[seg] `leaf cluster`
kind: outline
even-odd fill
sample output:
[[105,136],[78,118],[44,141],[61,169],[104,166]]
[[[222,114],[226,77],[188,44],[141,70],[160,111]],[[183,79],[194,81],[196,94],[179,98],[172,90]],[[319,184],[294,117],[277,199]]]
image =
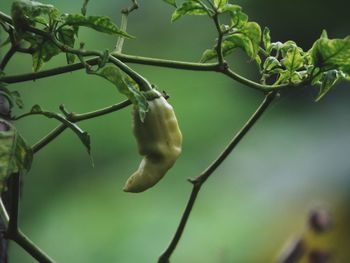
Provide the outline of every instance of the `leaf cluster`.
[[[279,42],[271,42],[270,30],[266,27],[262,31],[260,25],[254,21],[250,21],[248,16],[239,5],[232,4],[229,0],[209,0],[205,1],[197,0],[186,0],[181,3],[171,0],[163,0],[167,3],[176,8],[170,20],[175,21],[186,15],[205,15],[219,22],[219,36],[213,48],[208,49],[203,52],[200,62],[204,63],[222,56],[227,57],[237,49],[243,50],[249,58],[257,64],[261,75],[260,83],[265,84],[267,83],[273,86],[282,85],[296,86],[309,84],[319,87],[319,93],[315,101],[320,100],[339,80],[350,80],[350,36],[340,39],[329,39],[325,30],[309,50],[305,51],[293,41]],[[229,23],[220,23],[218,18],[228,14],[229,18]],[[221,50],[222,54],[218,54],[218,50]]]
[[0,119],[0,124],[1,128],[0,133],[0,188],[0,195],[6,188],[6,182],[8,178],[11,174],[18,173],[22,173],[29,170],[31,166],[33,155],[31,148],[27,146],[26,142],[24,140],[15,127],[9,122],[1,118]]
[[[87,27],[99,32],[111,35],[120,36],[127,38],[134,38],[121,29],[107,16],[87,16],[84,14],[61,14],[57,8],[52,5],[43,4],[39,2],[26,0],[20,1],[15,1],[12,5],[11,12],[15,33],[16,41],[22,46],[28,46],[32,53],[33,63],[33,70],[37,71],[41,69],[44,63],[49,61],[53,57],[63,52],[51,39],[28,31],[28,28],[38,29],[50,35],[68,47],[73,48],[76,44],[80,27]],[[76,57],[74,54],[66,53],[67,61],[69,64],[75,62]]]

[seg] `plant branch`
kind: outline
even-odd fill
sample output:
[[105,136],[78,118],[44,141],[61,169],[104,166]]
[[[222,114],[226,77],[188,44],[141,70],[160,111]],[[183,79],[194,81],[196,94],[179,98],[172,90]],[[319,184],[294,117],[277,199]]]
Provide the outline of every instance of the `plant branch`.
[[209,0],[206,0],[206,2],[210,5],[213,10],[216,10],[216,8],[214,4]]
[[[112,56],[125,63],[129,63],[153,66],[177,69],[183,70],[220,72],[240,83],[246,85],[251,88],[263,91],[278,90],[286,87],[288,85],[264,85],[250,80],[240,75],[228,68],[224,68],[217,63],[200,63],[177,61],[144,57],[122,54],[113,53]],[[84,65],[81,63],[77,63],[42,71],[10,76],[5,76],[0,78],[0,81],[8,83],[15,83],[34,80],[52,76],[70,72],[82,69],[84,69]],[[90,65],[97,65],[100,58],[96,57],[85,61]]]
[[41,263],[51,263],[55,262],[51,259],[37,246],[19,230],[18,225],[19,197],[20,199],[20,176],[19,172],[11,175],[11,182],[12,192],[10,214],[7,230],[5,236],[5,237],[14,241],[15,242]]
[[148,80],[143,77],[143,76],[134,71],[121,61],[117,58],[111,55],[109,55],[109,61],[118,67],[133,79],[139,85],[140,89],[140,90],[147,91],[152,90],[152,86],[148,81]]
[[[113,53],[112,55],[116,58],[125,63],[129,63],[162,67],[169,68],[188,70],[199,71],[218,71],[218,63],[196,63],[177,61],[161,59],[150,58],[123,54],[119,54]],[[85,68],[82,63],[75,63],[47,70],[36,72],[10,76],[5,76],[0,78],[0,81],[5,82],[9,84],[40,79],[75,71],[80,70]],[[99,57],[94,57],[96,58],[87,59],[85,62],[92,66],[99,64]]]
[[223,33],[220,26],[219,15],[217,12],[216,13],[213,17],[213,18],[215,25],[216,28],[218,32],[218,38],[217,42],[216,49],[219,65],[223,65],[224,63],[224,58],[222,49]]
[[200,0],[194,0],[203,7],[207,13],[209,17],[211,17],[215,14],[214,10],[216,9],[213,10],[209,8]]
[[158,263],[168,263],[170,257],[175,249],[177,245],[180,240],[193,207],[201,187],[211,175],[222,163],[227,157],[235,148],[242,139],[267,109],[274,99],[276,95],[276,91],[274,91],[267,94],[262,102],[258,108],[252,115],[250,118],[237,134],[233,138],[224,150],[212,164],[197,177],[189,180],[193,185],[192,191],[187,203],[186,207],[176,231],[170,243],[166,249],[159,258]]
[[68,127],[63,124],[61,124],[54,129],[48,134],[36,143],[31,147],[34,154],[40,150],[52,141],[57,137]]
[[0,11],[0,20],[1,20],[7,23],[12,25],[13,23],[12,18],[8,15]]
[[108,107],[103,108],[98,110],[80,114],[77,114],[73,113],[69,119],[72,122],[79,122],[85,120],[94,118],[108,114],[125,108],[131,105],[133,103],[129,100],[126,100],[117,104],[112,105]]
[[[126,8],[122,9],[121,13],[122,13],[120,29],[125,32],[126,32],[128,19],[128,15],[135,10],[139,8],[139,6],[136,0],[132,0],[132,5],[128,8]],[[119,36],[114,52],[119,53],[123,52],[122,51],[123,46],[125,38],[123,36]]]
[[9,216],[4,204],[2,198],[0,198],[0,213],[1,219],[5,226],[7,228],[9,220]]
[[26,236],[19,229],[9,237],[14,241],[26,251],[34,258],[39,262],[42,263],[52,263],[56,262],[52,259],[36,245]]
[[[113,63],[131,77],[142,87],[148,88],[149,84],[143,77],[129,68],[123,63],[131,63],[155,66],[179,69],[199,71],[208,71],[221,72],[233,79],[251,88],[265,91],[276,90],[284,87],[287,85],[263,85],[250,80],[243,77],[229,69],[219,54],[219,63],[196,63],[159,59],[121,54],[113,51],[109,58],[109,62]],[[44,71],[11,76],[7,76],[0,78],[0,81],[8,83],[13,83],[33,80],[79,70],[84,68],[83,63],[75,63],[77,64],[68,65]],[[98,56],[94,58],[85,61],[90,65],[96,65],[100,63],[101,52],[95,51],[88,51],[73,49],[61,43],[51,34],[35,28],[29,28],[28,31],[38,34],[49,39],[55,43],[62,51],[82,56]],[[218,19],[214,19],[219,35],[218,43],[222,42],[223,33],[221,31]],[[8,23],[12,23],[12,18],[1,12],[0,13],[0,19]],[[218,54],[222,53],[222,45],[218,45]],[[128,10],[134,10],[137,4],[137,3]]]
[[[123,36],[119,36],[119,37],[116,44],[115,48],[113,52],[117,53],[121,53],[122,51],[123,46],[125,38]],[[123,12],[122,12],[121,23],[120,29],[125,32],[126,32],[127,26],[128,14]]]
[[[132,104],[130,100],[125,100],[123,102],[106,107],[98,110],[85,113],[81,114],[71,113],[67,118],[69,121],[74,123],[85,120],[90,119],[108,114],[122,109]],[[61,134],[67,127],[65,124],[61,124],[54,129],[48,134],[38,142],[32,146],[32,149],[35,154],[37,152],[48,144]]]
[[[16,83],[35,80],[43,78],[49,77],[66,73],[71,72],[78,70],[84,69],[84,65],[81,63],[74,63],[76,64],[71,64],[47,70],[45,70],[37,72],[21,74],[17,75],[0,77],[0,81],[3,82],[10,84],[12,83]],[[99,62],[99,58],[97,57],[86,61],[90,62],[89,63],[89,65],[97,65]]]
[[11,174],[11,177],[9,181],[10,182],[10,186],[12,189],[11,194],[12,192],[11,202],[11,206],[9,211],[10,213],[9,221],[7,231],[9,233],[14,233],[17,231],[18,227],[18,213],[19,209],[20,189],[20,174],[18,173],[14,173],[16,174]]
[[[64,44],[57,40],[55,36],[52,34],[33,27],[28,27],[27,31],[34,33],[43,37],[51,41],[63,52],[70,53],[78,56],[79,57],[95,56],[99,57],[96,64],[99,64],[100,60],[103,56],[103,52],[97,51],[90,51],[79,49],[75,49],[68,46]],[[135,71],[133,70],[117,58],[110,55],[108,57],[108,62],[112,63],[122,70],[125,73],[131,77],[139,86],[141,90],[147,91],[152,89],[151,84],[145,78]],[[85,67],[84,63],[80,63],[84,69]],[[89,64],[90,66],[89,61],[85,62]]]
[[11,47],[5,55],[2,60],[0,64],[0,70],[3,71],[10,60],[15,53],[16,52],[16,48],[12,45]]
[[124,8],[121,12],[124,14],[128,15],[135,10],[139,8],[139,5],[137,0],[131,0],[132,4],[130,7],[126,8]]
[[238,74],[229,68],[225,68],[222,72],[224,74],[242,84],[254,89],[258,90],[262,90],[268,92],[268,91],[279,90],[289,87],[291,86],[287,84],[277,85],[267,85],[258,83],[250,80]]
[[84,0],[82,8],[81,7],[81,12],[83,16],[86,16],[88,3],[89,3],[89,0]]

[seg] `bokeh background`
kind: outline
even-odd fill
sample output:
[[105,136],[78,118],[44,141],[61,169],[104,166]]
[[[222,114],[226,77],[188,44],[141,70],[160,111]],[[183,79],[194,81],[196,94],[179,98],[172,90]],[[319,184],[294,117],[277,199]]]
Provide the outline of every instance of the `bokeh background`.
[[[92,151],[96,167],[91,167],[89,158],[76,136],[69,130],[36,155],[32,169],[24,178],[24,186],[21,205],[20,224],[24,232],[58,262],[82,262],[86,263],[107,262],[155,262],[161,251],[165,248],[174,232],[191,191],[191,186],[185,179],[197,175],[213,160],[255,109],[262,99],[262,95],[218,74],[167,69],[145,66],[131,65],[172,97],[170,101],[174,107],[184,136],[183,153],[175,166],[157,186],[141,194],[123,193],[122,188],[127,178],[138,166],[140,159],[131,130],[131,108],[81,123],[81,127],[88,131],[92,137]],[[172,262],[219,262],[256,263],[273,262],[286,241],[303,233],[308,212],[316,206],[326,207],[332,214],[334,227],[330,232],[317,238],[311,237],[312,246],[332,251],[336,263],[349,263],[350,229],[349,193],[350,179],[350,88],[349,83],[341,83],[318,103],[313,102],[318,90],[309,87],[283,93],[224,163],[212,176],[200,193],[182,239],[172,258]],[[129,17],[128,32],[136,36],[136,40],[126,41],[124,51],[129,54],[188,61],[198,61],[203,50],[212,46],[216,37],[214,25],[206,17],[185,17],[174,23],[170,23],[172,8],[161,1],[140,1],[141,8]],[[344,0],[323,1],[237,0],[249,15],[250,19],[270,28],[273,41],[294,40],[307,51],[325,27],[331,38],[344,37],[350,33],[349,4]],[[81,113],[110,105],[124,99],[113,86],[104,80],[80,71],[31,82],[12,84],[9,88],[20,91],[25,103],[25,111],[36,103],[48,110],[57,111],[61,102],[70,110]],[[20,121],[17,125],[29,143],[34,143],[58,124],[54,121],[40,117],[31,117]],[[129,5],[129,1],[90,0],[88,14],[109,15],[119,24],[121,8]],[[105,49],[114,47],[117,38],[99,34],[89,30],[82,30],[80,36],[87,49]],[[229,60],[233,68],[243,75],[253,79],[257,77],[255,67],[242,52],[237,51]],[[17,55],[8,66],[8,74],[31,71],[31,59],[24,55]],[[11,242],[10,262],[29,263],[36,261]],[[63,12],[80,12],[81,1],[57,1],[42,1],[54,4]],[[64,64],[66,59],[62,56],[45,65],[46,69]],[[0,0],[0,10],[9,12],[12,1]]]

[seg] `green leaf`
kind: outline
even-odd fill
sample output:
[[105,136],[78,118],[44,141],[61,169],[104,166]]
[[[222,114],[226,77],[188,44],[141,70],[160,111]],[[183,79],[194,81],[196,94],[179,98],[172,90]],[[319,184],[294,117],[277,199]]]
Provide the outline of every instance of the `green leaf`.
[[34,72],[36,72],[40,70],[44,63],[44,62],[41,56],[41,51],[39,50],[34,53],[33,52],[32,59],[32,67]]
[[324,39],[322,38],[327,39],[328,39],[328,34],[326,30],[323,30],[321,34],[320,39]]
[[242,31],[239,33],[234,34],[228,37],[224,42],[229,42],[232,44],[225,43],[225,45],[224,49],[233,49],[237,47],[239,47],[243,49],[250,58],[255,59],[257,56],[259,50],[259,46],[261,39],[261,31],[260,27],[257,23],[253,22],[248,22]]
[[206,15],[208,14],[206,8],[200,4],[196,2],[191,2],[185,2],[178,8],[175,11],[172,15],[171,21],[173,22],[180,18],[181,16],[186,15]]
[[128,76],[127,75],[124,79],[124,80],[128,87],[132,95],[130,98],[130,99],[136,107],[138,111],[141,122],[143,122],[149,109],[148,104],[147,98],[143,92],[140,92],[140,89],[139,91],[138,86],[133,79],[132,79]]
[[227,4],[222,7],[218,11],[222,13],[226,12],[230,12],[232,14],[230,15],[235,15],[237,11],[238,12],[242,10],[241,6],[237,5],[229,4]]
[[[259,50],[259,46],[261,41],[261,36],[262,34],[260,26],[255,22],[248,22],[245,26],[243,30],[243,34],[245,34],[250,40],[253,48],[252,53],[250,57],[253,59],[257,56]],[[250,54],[248,53],[247,53],[248,55]]]
[[280,61],[274,57],[272,56],[268,56],[270,57],[267,57],[264,63],[263,68],[266,71],[270,71],[275,68],[278,67],[282,66],[281,65]]
[[325,70],[343,68],[350,66],[350,36],[343,39],[328,39],[326,35],[327,34],[323,34],[320,39],[315,42],[310,52],[311,52],[312,61],[315,66],[322,68]]
[[340,80],[345,78],[345,76],[343,72],[336,70],[329,70],[329,71],[322,73],[322,76],[320,80],[321,84],[319,93],[315,101],[319,101],[324,95],[328,93],[331,88]]
[[[222,46],[222,52],[224,57],[232,53],[235,48],[238,47],[238,42],[240,41],[239,37],[245,37],[241,35],[234,35],[234,38],[232,35],[229,40],[227,40],[223,41]],[[200,60],[201,63],[204,63],[211,60],[215,58],[217,58],[217,53],[216,49],[208,49],[204,51]],[[234,41],[235,38],[238,41]]]
[[248,56],[255,59],[256,53],[254,52],[254,48],[252,43],[249,37],[244,34],[239,33],[231,36],[226,39],[223,44],[223,51],[224,55],[227,55],[232,52],[235,48],[239,47],[243,49]]
[[52,42],[50,40],[42,39],[42,42],[33,44],[31,48],[34,48],[34,53],[32,54],[33,66],[33,71],[38,71],[42,67],[44,63],[49,61],[52,57],[60,53],[61,52],[59,48]]
[[[216,50],[212,49],[208,49],[204,51],[200,60],[201,63],[204,63],[209,61],[217,57],[217,53]],[[223,51],[224,55],[226,54]]]
[[254,60],[259,69],[260,73],[261,72],[261,68],[262,60],[260,56],[258,55],[257,55]]
[[238,10],[233,9],[230,13],[231,27],[235,28],[236,29],[240,29],[244,28],[244,26],[248,23],[248,19],[249,19],[248,15],[241,11],[241,9],[236,9]]
[[175,7],[176,9],[177,5],[175,0],[163,0],[164,2],[169,4]]
[[350,65],[346,65],[348,66],[342,66],[341,69],[342,71],[345,75],[345,80],[350,81]]
[[283,43],[279,41],[277,42],[272,42],[267,50],[266,50],[268,53],[269,55],[273,50],[277,50],[275,51],[279,52],[283,46]]
[[38,16],[34,18],[34,20],[35,22],[43,25],[48,27],[49,26],[45,18],[41,16]]
[[81,26],[88,27],[93,29],[99,32],[106,33],[112,35],[117,35],[122,36],[128,38],[134,38],[134,37],[125,32],[112,22],[111,18],[110,18],[106,16],[85,16],[81,14],[69,14],[62,17],[64,21],[64,25],[69,25],[74,27]]
[[139,116],[142,122],[144,120],[146,112],[148,111],[148,104],[147,99],[144,95],[139,89],[136,83],[131,79],[127,77],[124,77],[120,70],[114,66],[106,66],[96,72],[92,73],[100,76],[104,78],[114,84],[121,93],[127,96],[139,112]]
[[39,2],[26,0],[17,1],[13,2],[11,9],[11,14],[15,27],[18,32],[22,32],[26,26],[35,26],[35,23],[38,22],[42,24],[47,24],[46,20],[40,15],[48,15],[51,24],[57,19],[58,15],[58,11],[53,5],[43,4]]
[[2,128],[0,132],[0,194],[6,189],[6,181],[9,176],[13,173],[22,173],[30,170],[31,165],[33,157],[33,153],[30,147],[26,143],[14,126],[5,120],[0,119],[0,127]]
[[288,70],[278,70],[279,75],[277,80],[276,80],[275,84],[288,83],[291,77],[291,72]]
[[228,0],[214,0],[214,6],[218,9],[220,9],[224,7],[228,4]]
[[290,82],[294,84],[300,84],[307,76],[306,71],[294,71],[293,73],[292,71],[290,78]]
[[[61,29],[57,31],[58,39],[64,44],[72,48],[74,48],[75,38],[75,30],[72,28],[66,27],[62,27]],[[66,55],[67,63],[70,64],[74,63],[75,61],[76,56],[70,53],[66,53]]]
[[302,52],[302,50],[295,45],[292,45],[284,52],[283,57],[282,63],[286,68],[286,69],[290,71],[291,73],[303,67],[304,63],[304,58]]
[[270,31],[268,27],[265,27],[263,31],[263,38],[262,36],[264,46],[265,48],[265,50],[269,50],[271,45],[271,40]]
[[[228,36],[222,43],[222,50],[224,57],[232,53],[235,48],[242,48],[250,58],[254,60],[259,64],[261,63],[261,59],[258,56],[259,46],[261,39],[261,31],[260,27],[257,23],[253,22],[248,22],[242,30],[238,33],[234,33]],[[204,52],[200,60],[203,63],[208,61],[217,57],[216,49],[209,49]]]

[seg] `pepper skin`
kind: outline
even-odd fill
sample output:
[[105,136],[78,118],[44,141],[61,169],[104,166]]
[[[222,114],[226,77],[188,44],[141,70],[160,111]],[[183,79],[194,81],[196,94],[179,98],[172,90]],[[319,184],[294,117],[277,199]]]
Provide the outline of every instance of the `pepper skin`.
[[135,193],[144,191],[153,186],[159,181],[174,164],[181,152],[182,140],[182,135],[172,106],[157,92],[159,97],[149,101],[149,109],[146,115],[144,122],[141,122],[137,110],[134,110],[133,117],[133,129],[134,135],[137,141],[138,148],[140,155],[144,156],[137,171],[130,176],[125,185],[123,190],[126,192],[131,192]]

